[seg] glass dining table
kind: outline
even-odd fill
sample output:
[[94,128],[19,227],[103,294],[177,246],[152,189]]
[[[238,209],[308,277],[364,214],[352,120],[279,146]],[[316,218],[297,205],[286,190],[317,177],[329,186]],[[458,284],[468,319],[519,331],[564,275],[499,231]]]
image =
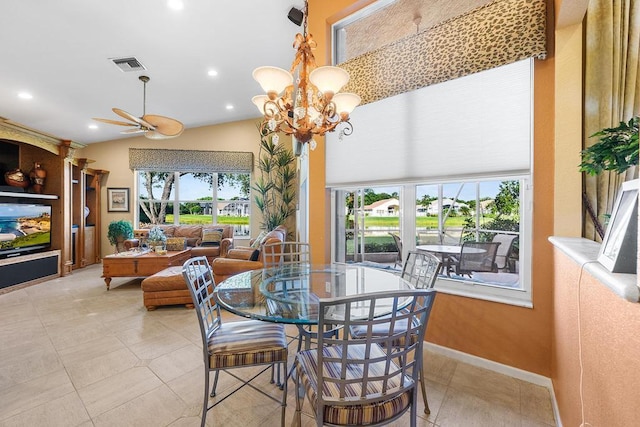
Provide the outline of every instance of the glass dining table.
[[[297,264],[280,267],[249,271],[232,276],[216,285],[214,292],[216,299],[221,307],[237,315],[258,320],[297,325],[301,337],[305,337],[305,348],[309,348],[311,336],[308,326],[318,325],[319,299],[379,292],[392,293],[396,290],[413,289],[412,285],[394,272],[355,264],[334,263],[330,265]],[[389,304],[376,305],[374,316],[381,316],[391,313],[392,306],[390,297]],[[364,318],[368,313],[368,307],[361,307]],[[341,313],[332,313],[333,317]],[[410,298],[403,305],[410,303]]]

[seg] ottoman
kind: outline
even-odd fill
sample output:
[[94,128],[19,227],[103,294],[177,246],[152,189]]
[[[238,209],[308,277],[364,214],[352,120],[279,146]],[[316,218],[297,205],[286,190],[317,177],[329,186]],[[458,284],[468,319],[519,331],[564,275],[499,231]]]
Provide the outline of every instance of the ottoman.
[[188,308],[194,308],[193,301],[182,274],[182,266],[173,266],[165,269],[146,278],[142,281],[141,286],[143,293],[143,302],[148,311],[155,310],[158,306],[183,304]]

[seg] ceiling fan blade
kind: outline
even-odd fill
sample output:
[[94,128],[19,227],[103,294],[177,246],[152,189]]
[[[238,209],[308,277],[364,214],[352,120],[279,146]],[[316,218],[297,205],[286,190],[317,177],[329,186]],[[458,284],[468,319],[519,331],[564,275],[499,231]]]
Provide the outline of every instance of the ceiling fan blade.
[[156,140],[161,140],[174,138],[174,136],[170,136],[164,135],[160,133],[157,131],[146,131],[144,134],[145,137],[149,139]]
[[112,108],[112,111],[118,115],[124,118],[132,121],[148,129],[152,130],[156,129],[155,128],[152,124],[141,118],[139,118],[123,110],[116,108]]
[[109,124],[124,126],[138,126],[134,123],[133,123],[118,121],[109,119],[97,118],[93,118],[93,120]]
[[146,130],[140,127],[136,127],[136,128],[124,130],[119,133],[124,134],[132,134],[144,132],[148,132]]
[[[142,119],[152,124],[155,128],[155,132],[163,135],[167,137],[177,137],[182,133],[184,129],[184,125],[179,121],[172,118],[167,117],[158,115],[145,115]],[[153,138],[153,137],[149,139],[161,139],[159,138]]]

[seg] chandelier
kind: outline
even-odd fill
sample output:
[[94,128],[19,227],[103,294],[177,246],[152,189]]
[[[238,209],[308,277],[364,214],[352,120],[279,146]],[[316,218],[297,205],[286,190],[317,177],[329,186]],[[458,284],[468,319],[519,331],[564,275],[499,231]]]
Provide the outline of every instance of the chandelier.
[[[290,71],[277,67],[265,66],[257,68],[253,71],[253,77],[267,94],[253,97],[252,101],[264,116],[262,127],[268,134],[281,132],[294,137],[300,144],[309,143],[312,150],[317,146],[312,137],[316,135],[322,136],[327,132],[333,132],[341,122],[346,125],[340,132],[340,137],[352,134],[353,128],[349,120],[349,115],[362,100],[358,95],[351,93],[337,93],[349,80],[349,74],[343,69],[332,66],[316,67],[315,60],[312,50],[316,48],[316,43],[307,31],[308,1],[305,1],[303,16],[303,33],[296,34],[293,46],[296,52]],[[290,13],[290,19],[295,22],[291,17],[293,11],[300,12],[294,8]]]

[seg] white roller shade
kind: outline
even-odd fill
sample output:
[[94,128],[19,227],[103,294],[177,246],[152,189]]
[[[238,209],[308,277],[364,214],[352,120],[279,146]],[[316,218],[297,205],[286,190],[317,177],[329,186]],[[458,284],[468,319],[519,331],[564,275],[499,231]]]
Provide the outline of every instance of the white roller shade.
[[326,186],[331,187],[382,182],[430,181],[482,176],[517,175],[530,173],[532,130],[532,59],[522,61],[398,95],[358,107],[351,115],[354,133],[339,142],[337,132],[326,135]]

